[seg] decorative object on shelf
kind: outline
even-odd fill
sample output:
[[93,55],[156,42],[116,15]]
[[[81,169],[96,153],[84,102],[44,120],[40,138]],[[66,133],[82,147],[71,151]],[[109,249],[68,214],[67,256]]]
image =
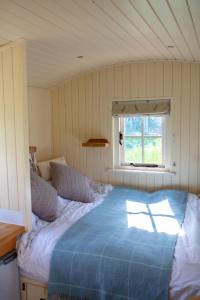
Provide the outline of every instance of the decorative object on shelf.
[[109,143],[107,139],[89,139],[89,140],[81,145],[84,147],[108,147],[109,145]]
[[37,168],[36,157],[37,148],[34,146],[29,146],[29,157],[30,165],[31,169],[35,172],[37,172]]

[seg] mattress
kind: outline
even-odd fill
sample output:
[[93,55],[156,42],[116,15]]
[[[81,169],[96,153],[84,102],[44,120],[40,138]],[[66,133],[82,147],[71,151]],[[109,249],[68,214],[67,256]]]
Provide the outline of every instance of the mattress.
[[[73,224],[84,215],[102,202],[104,198],[100,198],[93,203],[82,203],[68,200],[58,197],[58,218],[52,223],[45,222],[34,216],[33,221],[33,227],[32,231],[24,234],[20,240],[18,246],[18,261],[21,275],[35,280],[40,282],[47,283],[49,275],[51,254],[56,243],[63,233]],[[189,193],[184,223],[178,237],[174,257],[172,273],[170,284],[170,299],[175,300],[184,300],[193,295],[200,295],[200,243],[198,243],[200,235],[200,201],[197,196]]]

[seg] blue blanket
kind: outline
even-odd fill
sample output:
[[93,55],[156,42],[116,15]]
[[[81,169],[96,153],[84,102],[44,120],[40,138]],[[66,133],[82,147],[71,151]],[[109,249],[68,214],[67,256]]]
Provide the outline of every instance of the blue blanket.
[[63,299],[68,296],[74,299],[108,300],[126,300],[130,299],[145,300],[163,300],[168,299],[168,290],[177,235],[184,218],[187,199],[187,193],[180,191],[164,190],[151,194],[127,188],[116,187],[108,195],[104,202],[90,212],[65,232],[56,245],[52,255],[48,287],[50,299],[54,295],[63,295]]

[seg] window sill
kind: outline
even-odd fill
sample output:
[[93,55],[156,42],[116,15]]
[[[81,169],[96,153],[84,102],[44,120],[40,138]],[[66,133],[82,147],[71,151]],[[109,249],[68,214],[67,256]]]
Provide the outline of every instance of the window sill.
[[139,167],[126,167],[124,166],[122,167],[118,166],[120,167],[111,168],[107,169],[107,171],[112,172],[119,172],[132,173],[136,173],[143,174],[141,173],[150,174],[170,175],[174,175],[177,173],[174,171],[172,171],[168,169],[163,168],[159,168]]

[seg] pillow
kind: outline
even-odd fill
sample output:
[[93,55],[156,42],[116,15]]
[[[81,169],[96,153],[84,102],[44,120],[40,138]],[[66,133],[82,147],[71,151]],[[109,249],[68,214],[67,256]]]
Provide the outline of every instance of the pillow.
[[39,170],[39,172],[41,176],[45,181],[46,179],[46,181],[51,179],[50,164],[51,161],[54,161],[61,164],[66,164],[65,158],[64,157],[60,157],[58,158],[57,158],[41,162],[37,163],[37,166]]
[[73,168],[69,166],[52,162],[50,162],[52,179],[52,185],[54,186],[58,193],[58,195],[64,198],[76,201],[88,203],[86,202],[92,202],[96,199],[94,199],[92,188],[91,190],[89,179],[81,174]]
[[55,220],[56,218],[57,206],[57,194],[56,190],[43,179],[36,173],[32,171],[31,172],[31,177],[30,175],[31,183],[31,192],[32,210],[34,214],[38,216],[42,220],[50,222]]

